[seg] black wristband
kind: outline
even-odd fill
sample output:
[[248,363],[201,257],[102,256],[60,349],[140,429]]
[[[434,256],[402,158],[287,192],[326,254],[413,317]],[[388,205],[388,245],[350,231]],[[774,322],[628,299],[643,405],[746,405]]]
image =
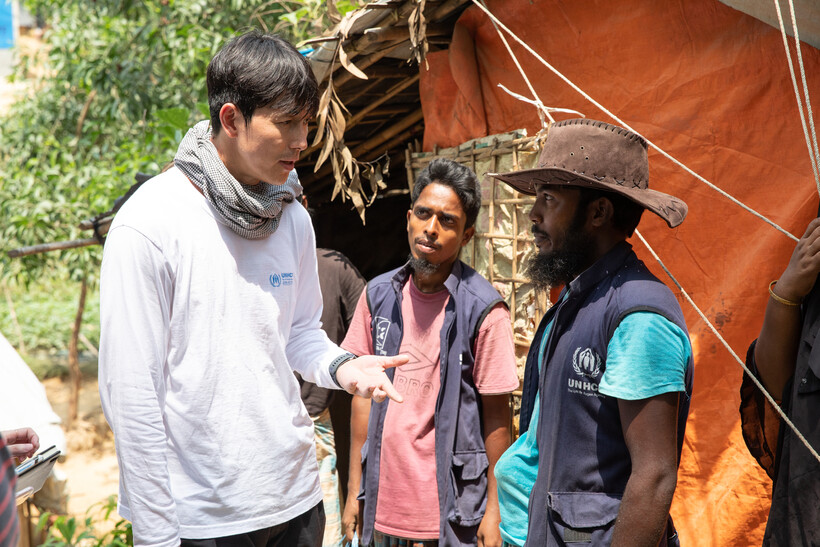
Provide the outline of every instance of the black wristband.
[[336,385],[340,388],[344,389],[336,378],[336,374],[339,367],[343,364],[353,359],[357,358],[357,356],[351,353],[346,353],[339,356],[333,360],[329,366],[329,372],[332,379]]

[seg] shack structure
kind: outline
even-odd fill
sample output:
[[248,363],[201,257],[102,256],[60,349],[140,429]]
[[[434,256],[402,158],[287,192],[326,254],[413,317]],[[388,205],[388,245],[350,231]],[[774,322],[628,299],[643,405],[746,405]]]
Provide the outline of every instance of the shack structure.
[[[739,358],[759,332],[767,299],[767,285],[783,271],[799,234],[817,213],[820,182],[815,181],[805,117],[797,102],[820,87],[820,6],[813,0],[794,0],[796,19],[802,26],[799,41],[786,38],[798,34],[790,27],[781,35],[773,4],[762,0],[692,0],[676,3],[636,0],[565,2],[558,0],[378,0],[346,15],[331,32],[308,43],[307,55],[324,90],[313,141],[296,168],[313,204],[321,210],[316,222],[318,245],[342,250],[368,278],[402,262],[407,252],[403,221],[415,172],[436,155],[447,155],[474,168],[481,178],[488,171],[531,167],[538,152],[538,135],[552,116],[566,118],[550,106],[633,128],[650,141],[650,187],[680,197],[689,204],[689,218],[673,231],[652,215],[646,215],[632,244],[649,267],[678,292],[689,328],[695,359],[695,385],[672,513],[682,543],[704,546],[761,544],[770,501],[771,481],[748,453],[742,437],[738,412],[742,365]],[[526,214],[528,199],[485,177],[478,235],[462,257],[488,277],[510,303],[518,350],[524,350],[550,300],[533,293],[520,269],[530,249]],[[84,244],[101,242],[106,228],[96,221],[88,225],[95,233]],[[787,60],[799,55],[801,71],[794,79]]]
[[[738,411],[742,366],[727,348],[741,356],[760,330],[769,282],[782,272],[798,236],[818,210],[818,198],[774,4],[760,0],[693,0],[683,3],[628,0],[613,2],[380,0],[346,16],[334,30],[307,45],[316,49],[308,56],[326,93],[318,121],[319,136],[298,168],[308,191],[339,197],[367,223],[387,227],[398,220],[377,214],[382,200],[405,199],[415,174],[434,154],[447,155],[475,168],[480,178],[490,169],[481,155],[495,149],[508,135],[529,151],[545,121],[577,116],[555,112],[550,106],[635,129],[650,141],[650,187],[683,198],[690,206],[688,219],[673,231],[652,215],[644,215],[639,236],[629,240],[649,267],[679,294],[695,352],[695,387],[672,513],[683,543],[700,545],[752,545],[761,543],[770,501],[771,481],[749,454],[742,439]],[[550,302],[532,295],[520,268],[528,250],[527,201],[483,177],[484,202],[475,241],[461,256],[487,276],[511,304],[517,345],[524,349],[532,328]],[[811,0],[794,0],[807,90],[820,90],[820,7]],[[514,164],[502,154],[490,154],[500,171]],[[794,39],[790,39],[790,56],[797,53]],[[389,174],[382,170],[389,157]]]

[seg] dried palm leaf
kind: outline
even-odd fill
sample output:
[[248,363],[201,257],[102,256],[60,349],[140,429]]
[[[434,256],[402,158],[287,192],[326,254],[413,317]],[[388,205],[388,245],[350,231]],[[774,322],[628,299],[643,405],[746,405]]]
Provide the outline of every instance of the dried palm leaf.
[[426,34],[426,19],[424,15],[424,11],[426,0],[413,0],[414,6],[408,18],[409,37],[413,53],[416,60],[419,65],[426,61],[426,55],[429,50]]

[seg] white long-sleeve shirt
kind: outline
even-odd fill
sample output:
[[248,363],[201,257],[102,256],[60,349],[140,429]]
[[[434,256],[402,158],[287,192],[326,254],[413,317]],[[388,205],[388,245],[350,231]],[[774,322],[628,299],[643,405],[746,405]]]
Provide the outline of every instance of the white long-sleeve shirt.
[[320,386],[334,388],[327,365],[344,351],[329,341],[320,327],[321,303],[313,231],[308,213],[297,203],[286,204],[276,233],[262,240],[245,240],[217,221],[210,204],[176,167],[145,183],[125,204],[116,217],[106,241],[101,276],[101,335],[99,383],[103,409],[115,435],[120,471],[119,513],[133,523],[135,545],[177,546],[180,538],[200,539],[242,533],[286,522],[314,507],[322,498],[314,449],[312,423],[302,403],[294,370]]

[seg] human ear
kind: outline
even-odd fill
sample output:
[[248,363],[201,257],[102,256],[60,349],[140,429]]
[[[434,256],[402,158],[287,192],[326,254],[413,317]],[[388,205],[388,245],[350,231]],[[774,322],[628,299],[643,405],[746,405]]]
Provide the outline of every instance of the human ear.
[[475,228],[476,227],[472,226],[469,228],[467,228],[464,232],[461,245],[462,247],[466,245],[471,239],[474,236],[475,232]]
[[239,131],[239,124],[244,122],[244,118],[237,106],[232,103],[224,103],[219,112],[219,117],[222,128],[230,138],[237,138]]
[[601,227],[612,221],[614,217],[614,207],[611,201],[605,197],[601,197],[590,203],[588,207],[588,222],[590,222],[593,227]]

